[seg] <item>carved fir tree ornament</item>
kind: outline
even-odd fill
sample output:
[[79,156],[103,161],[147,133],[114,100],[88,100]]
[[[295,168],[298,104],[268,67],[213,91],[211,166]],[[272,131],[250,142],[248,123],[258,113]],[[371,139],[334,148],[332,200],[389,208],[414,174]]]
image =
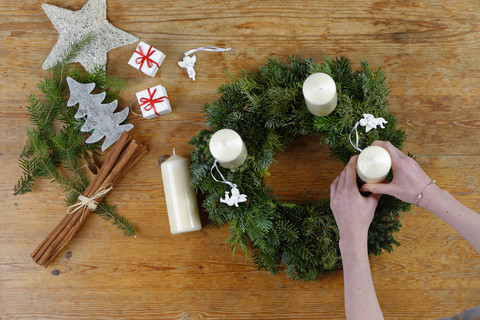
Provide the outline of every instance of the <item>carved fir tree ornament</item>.
[[82,118],[86,116],[87,120],[81,128],[81,132],[89,132],[94,130],[92,134],[86,141],[86,143],[94,143],[106,137],[101,149],[104,151],[120,138],[123,131],[130,131],[134,126],[131,124],[120,124],[128,117],[129,111],[128,107],[119,112],[115,113],[118,104],[116,100],[106,104],[101,104],[105,97],[106,93],[91,94],[95,87],[95,83],[82,84],[67,76],[68,85],[70,89],[70,98],[66,106],[73,106],[79,103],[79,108],[74,118]]

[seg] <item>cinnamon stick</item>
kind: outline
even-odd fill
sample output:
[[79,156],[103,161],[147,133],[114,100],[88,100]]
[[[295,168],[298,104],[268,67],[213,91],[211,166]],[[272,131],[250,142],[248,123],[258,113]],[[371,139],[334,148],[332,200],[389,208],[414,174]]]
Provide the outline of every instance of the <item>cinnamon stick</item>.
[[[90,198],[101,188],[107,188],[114,185],[148,152],[145,146],[137,142],[128,132],[124,132],[114,146],[110,154],[105,161],[98,173],[89,185],[83,194],[85,197]],[[34,261],[40,265],[47,267],[54,259],[58,254],[69,242],[77,232],[91,211],[86,207],[83,208],[65,216],[55,228],[40,244],[31,254]],[[94,201],[100,202],[106,196],[104,195]]]
[[[111,153],[102,166],[98,173],[84,192],[84,196],[90,197],[94,194],[92,191],[96,186],[97,190],[100,184],[108,174],[115,163],[126,144],[130,142],[133,138],[132,136],[125,131],[114,145]],[[78,220],[79,216],[74,214],[70,214],[65,216],[63,220],[57,226],[42,242],[32,254],[32,258],[37,262],[40,262],[41,257],[52,243],[53,240],[58,238],[60,234],[67,226],[70,223],[69,229],[72,225],[71,220],[74,224]]]

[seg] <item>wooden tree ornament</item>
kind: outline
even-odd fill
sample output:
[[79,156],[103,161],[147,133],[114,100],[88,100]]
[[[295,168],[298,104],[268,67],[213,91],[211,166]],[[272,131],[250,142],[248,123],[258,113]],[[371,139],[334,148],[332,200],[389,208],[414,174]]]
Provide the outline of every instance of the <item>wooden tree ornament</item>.
[[106,104],[101,104],[107,93],[91,94],[95,87],[95,83],[82,84],[67,76],[67,80],[70,91],[70,98],[66,106],[73,106],[79,103],[79,108],[74,118],[82,118],[86,116],[87,120],[81,128],[81,132],[89,132],[94,130],[92,134],[86,141],[86,143],[93,143],[98,141],[105,137],[105,141],[102,145],[102,151],[104,151],[119,139],[123,131],[128,131],[135,127],[131,124],[120,124],[128,117],[129,111],[128,106],[119,112],[115,112],[118,104],[116,100]]

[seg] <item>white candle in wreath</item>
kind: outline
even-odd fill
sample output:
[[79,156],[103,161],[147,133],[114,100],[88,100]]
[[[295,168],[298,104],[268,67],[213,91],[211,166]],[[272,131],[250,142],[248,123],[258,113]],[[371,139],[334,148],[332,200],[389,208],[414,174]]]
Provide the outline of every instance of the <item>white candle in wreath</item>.
[[174,154],[161,164],[162,177],[170,227],[171,234],[175,234],[201,230],[202,228],[199,213],[196,195],[190,184],[190,171],[189,167],[190,161],[183,157],[177,155],[173,152]]
[[337,96],[336,85],[333,79],[328,75],[324,73],[315,73],[308,76],[303,85],[303,93],[308,110],[313,114],[317,116],[325,116],[334,111],[337,103]]
[[391,166],[391,158],[388,152],[384,148],[377,146],[369,146],[362,151],[359,156],[357,162],[357,173],[361,180],[367,183],[375,183],[383,181],[389,173]]
[[245,145],[242,139],[238,133],[233,130],[229,129],[221,129],[212,136],[209,144],[209,148],[211,153],[221,166],[230,169],[236,168],[243,164],[246,159],[247,154],[247,150]]

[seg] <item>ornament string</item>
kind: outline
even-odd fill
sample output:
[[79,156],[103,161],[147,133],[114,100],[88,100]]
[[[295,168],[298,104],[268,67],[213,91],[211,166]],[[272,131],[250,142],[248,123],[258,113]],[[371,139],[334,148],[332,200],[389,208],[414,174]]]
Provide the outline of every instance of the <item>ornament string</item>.
[[191,78],[194,82],[195,81],[196,71],[195,73],[194,66],[196,61],[196,57],[195,55],[191,56],[190,55],[194,53],[199,51],[218,52],[223,52],[231,50],[231,48],[221,48],[213,46],[203,46],[205,47],[201,47],[187,51],[184,55],[183,60],[178,62],[178,64],[181,68],[185,68],[190,79]]
[[148,68],[152,68],[154,63],[158,67],[160,67],[157,62],[156,62],[150,58],[156,50],[151,46],[149,48],[146,54],[143,53],[142,49],[139,45],[137,48],[139,51],[136,50],[134,51],[140,55],[135,61],[136,63],[140,65],[139,70],[141,70],[145,62],[147,62],[147,64]]
[[223,48],[212,46],[204,46],[194,49],[190,50],[186,52],[185,51],[185,56],[188,56],[198,51],[217,52],[223,52],[231,50],[231,48]]
[[[220,202],[228,205],[231,206],[239,207],[237,203],[244,202],[247,200],[247,196],[244,194],[240,194],[240,192],[238,188],[237,189],[237,185],[225,179],[225,178],[219,169],[217,165],[218,160],[215,160],[215,161],[211,168],[211,175],[213,179],[217,182],[226,184],[230,186],[231,187],[231,191],[230,192],[228,191],[225,192],[225,198],[220,198]],[[215,168],[222,180],[218,180],[214,175],[214,170]],[[229,194],[231,192],[231,197]]]
[[159,97],[155,99],[153,99],[157,90],[156,88],[152,93],[149,88],[148,90],[149,98],[142,97],[140,100],[140,107],[144,106],[145,104],[144,110],[146,111],[150,111],[153,107],[154,112],[159,116],[161,115],[157,113],[155,106],[156,103],[162,103],[164,100],[169,98],[166,96]]
[[[349,136],[349,140],[351,144],[357,151],[361,152],[364,150],[359,147],[359,143],[358,126],[362,126],[366,128],[365,133],[366,133],[373,129],[377,129],[377,126],[380,126],[381,129],[385,128],[384,125],[388,122],[383,118],[382,117],[376,118],[370,114],[363,114],[364,118],[360,119],[355,125],[350,132]],[[353,143],[352,138],[352,133],[355,132],[355,143]]]
[[134,111],[132,105],[136,100],[137,102],[137,99],[133,99],[130,103],[130,110],[133,114],[137,116],[142,117],[142,114],[140,114]]
[[113,189],[113,186],[106,188],[106,186],[102,186],[104,187],[99,188],[90,198],[83,195],[79,195],[77,203],[68,207],[67,212],[67,214],[71,214],[74,213],[79,210],[83,210],[82,216],[81,219],[83,219],[83,213],[85,212],[85,208],[87,208],[91,211],[97,210],[96,209],[99,203],[95,200],[102,197],[106,194]]
[[[351,131],[349,135],[349,140],[351,144],[357,151],[361,152],[364,150],[359,147],[359,137],[357,127],[358,129],[359,122],[357,122]],[[356,140],[355,145],[352,141],[351,135],[355,130],[355,134]]]

